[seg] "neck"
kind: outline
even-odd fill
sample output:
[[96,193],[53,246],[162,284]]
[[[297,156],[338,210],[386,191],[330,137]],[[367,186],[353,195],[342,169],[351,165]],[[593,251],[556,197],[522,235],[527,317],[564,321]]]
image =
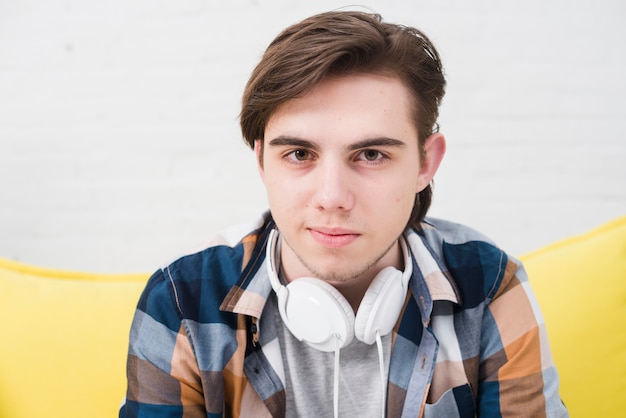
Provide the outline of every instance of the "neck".
[[373,276],[371,279],[366,281],[362,280],[357,280],[346,282],[337,282],[329,283],[332,285],[344,296],[352,308],[355,313],[357,312],[361,302],[367,290],[373,279]]
[[329,277],[325,279],[321,273],[316,274],[315,269],[307,267],[304,263],[283,240],[280,252],[281,268],[282,275],[289,282],[300,277],[317,277],[333,286],[341,293],[351,306],[354,312],[356,313],[363,298],[372,282],[380,271],[387,266],[392,266],[398,269],[402,269],[404,264],[404,259],[402,250],[398,240],[370,266],[365,270],[356,275],[335,280]]
[[361,275],[358,279],[345,281],[329,282],[332,285],[343,295],[351,306],[354,312],[357,312],[361,302],[369,287],[380,271],[387,266],[393,266],[399,269],[403,269],[404,261],[403,254],[399,243],[396,243],[375,265]]

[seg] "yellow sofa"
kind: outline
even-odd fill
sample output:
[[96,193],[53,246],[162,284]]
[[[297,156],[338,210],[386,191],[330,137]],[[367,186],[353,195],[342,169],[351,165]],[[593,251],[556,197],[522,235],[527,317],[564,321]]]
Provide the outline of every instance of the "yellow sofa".
[[608,223],[583,235],[566,239],[522,257],[544,316],[555,360],[561,379],[561,395],[573,418],[626,417],[626,216]]
[[[67,418],[114,418],[125,392],[125,362],[129,327],[135,306],[148,275],[108,275],[48,270],[0,259],[0,418],[62,417]],[[573,417],[622,417],[626,410],[626,216],[581,236],[568,239],[522,257],[543,310],[562,383],[562,396]]]
[[136,303],[148,277],[144,274],[134,275],[109,275],[47,270],[0,259],[0,386],[0,418],[7,418],[80,418],[115,418],[125,391],[125,365],[129,328]]

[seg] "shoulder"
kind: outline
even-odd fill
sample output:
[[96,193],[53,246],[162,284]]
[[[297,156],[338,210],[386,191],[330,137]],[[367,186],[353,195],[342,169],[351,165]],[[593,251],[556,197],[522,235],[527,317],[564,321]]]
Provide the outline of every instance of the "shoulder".
[[[171,316],[177,315],[178,320],[189,319],[200,322],[214,322],[215,316],[223,299],[240,277],[247,256],[256,243],[256,234],[264,224],[262,220],[258,220],[253,223],[238,225],[222,231],[209,240],[203,249],[179,257],[160,268],[150,278],[142,295],[138,308],[146,312],[165,310]],[[172,309],[162,309],[168,305]]]
[[494,246],[496,245],[488,236],[469,226],[448,220],[431,217],[427,217],[422,224],[423,229],[426,237],[438,240],[442,240],[449,244],[463,244],[469,242],[474,242],[479,241]]
[[456,285],[465,306],[468,307],[475,306],[486,300],[494,297],[502,283],[517,268],[517,262],[491,240],[482,233],[468,226],[446,220],[434,218],[427,218],[423,224],[423,237]]

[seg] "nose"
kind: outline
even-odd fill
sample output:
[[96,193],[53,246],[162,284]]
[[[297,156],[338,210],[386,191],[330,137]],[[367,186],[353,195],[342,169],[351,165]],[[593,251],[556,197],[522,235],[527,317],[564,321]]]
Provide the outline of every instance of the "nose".
[[340,163],[329,160],[323,164],[319,164],[316,168],[313,196],[313,204],[316,209],[327,211],[347,211],[352,209],[354,204],[355,198],[352,189],[352,182],[349,168],[345,167]]

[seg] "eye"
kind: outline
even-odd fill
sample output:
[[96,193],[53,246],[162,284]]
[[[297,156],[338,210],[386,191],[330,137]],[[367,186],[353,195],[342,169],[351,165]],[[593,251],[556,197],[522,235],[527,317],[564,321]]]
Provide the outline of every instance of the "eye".
[[357,157],[357,159],[364,160],[369,162],[373,162],[382,160],[382,159],[386,157],[380,151],[373,149],[368,149],[361,151]]
[[304,149],[296,149],[296,150],[289,152],[286,156],[287,159],[300,162],[309,160],[312,158],[312,154],[308,151]]

